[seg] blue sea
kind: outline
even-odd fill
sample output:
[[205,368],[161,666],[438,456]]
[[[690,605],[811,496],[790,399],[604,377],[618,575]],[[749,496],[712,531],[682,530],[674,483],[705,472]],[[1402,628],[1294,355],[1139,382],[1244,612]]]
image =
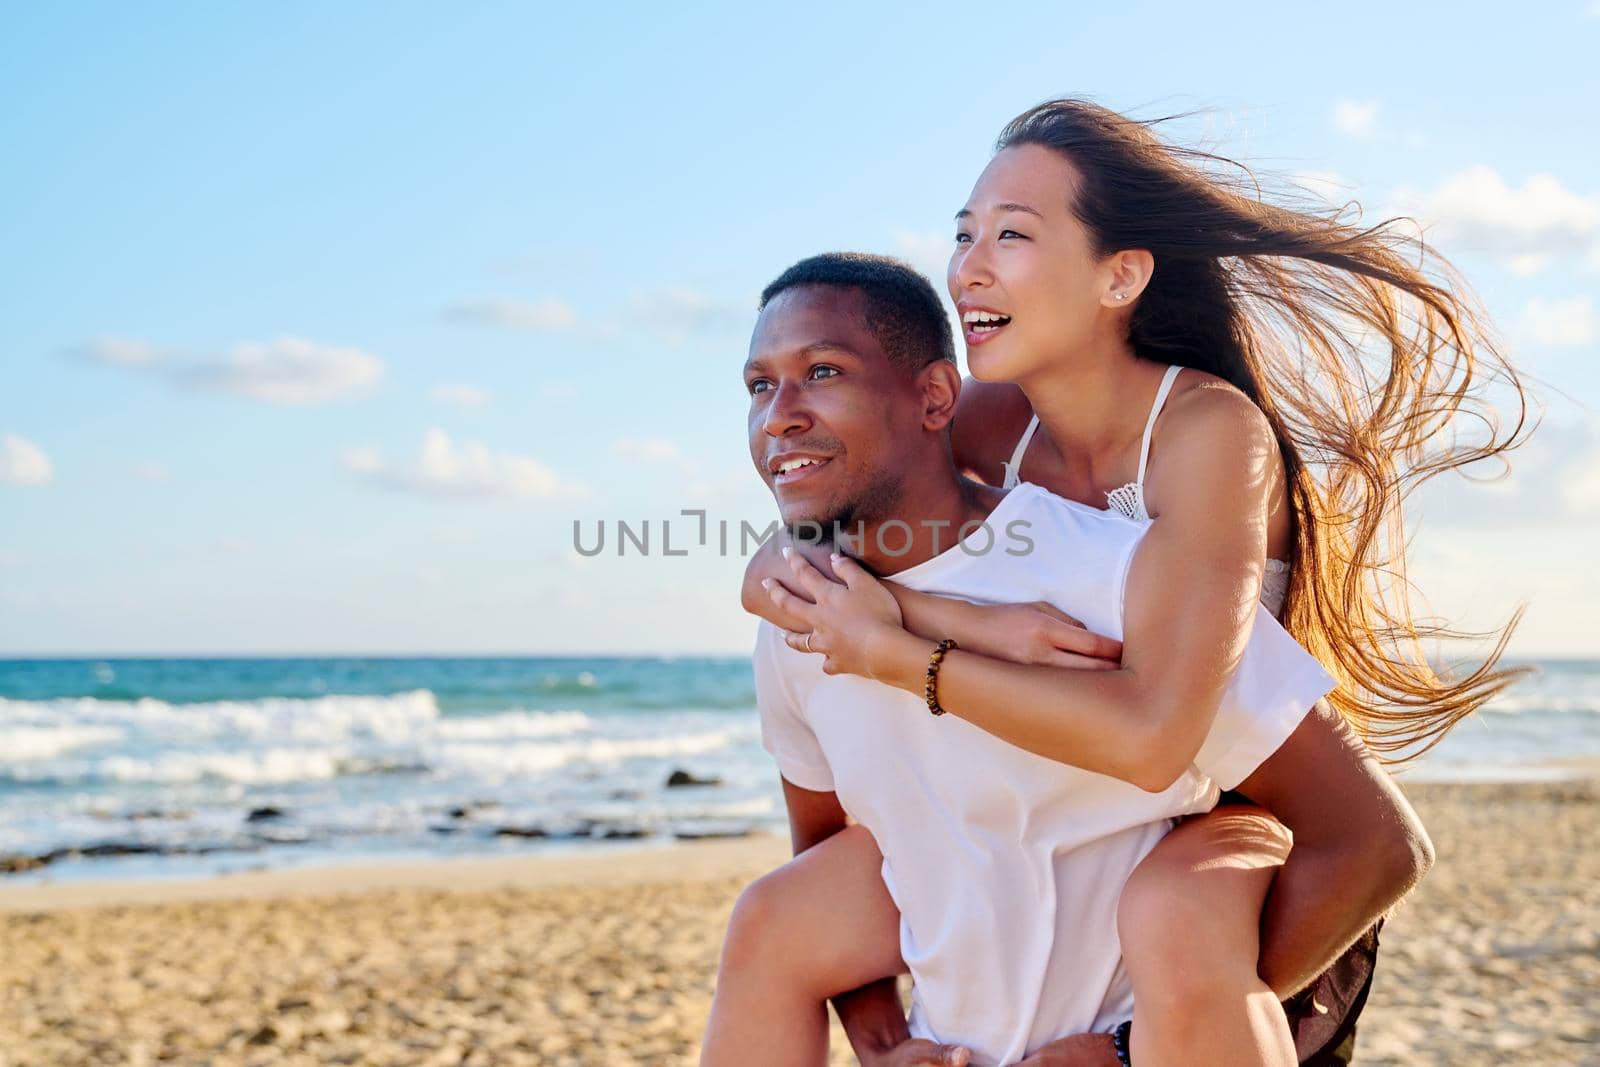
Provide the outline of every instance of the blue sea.
[[[519,853],[781,830],[785,824],[776,771],[761,746],[749,662],[738,658],[309,658],[0,660],[0,872],[0,882],[162,876],[359,859]],[[1405,773],[1405,780],[1521,780],[1589,773],[1600,754],[1600,661],[1540,662],[1538,671]]]

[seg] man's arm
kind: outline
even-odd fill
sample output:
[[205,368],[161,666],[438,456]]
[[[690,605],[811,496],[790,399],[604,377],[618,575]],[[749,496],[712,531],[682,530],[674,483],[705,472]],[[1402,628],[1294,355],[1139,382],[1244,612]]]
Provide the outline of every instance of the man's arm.
[[1276,876],[1263,913],[1260,976],[1279,996],[1288,996],[1305,987],[1337,959],[1341,953],[1413,888],[1434,861],[1433,847],[1417,815],[1393,781],[1340,715],[1320,702],[1284,744],[1238,787],[1240,791],[1272,812],[1294,835],[1288,860]]

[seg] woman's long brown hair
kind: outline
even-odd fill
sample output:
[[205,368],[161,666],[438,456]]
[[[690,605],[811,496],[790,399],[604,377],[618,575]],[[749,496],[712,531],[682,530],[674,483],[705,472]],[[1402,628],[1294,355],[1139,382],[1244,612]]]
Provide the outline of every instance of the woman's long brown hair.
[[[1129,341],[1139,357],[1200,369],[1232,383],[1260,407],[1270,422],[1282,453],[1293,519],[1292,578],[1282,618],[1286,627],[1340,682],[1330,700],[1376,751],[1396,762],[1418,755],[1504,688],[1520,671],[1498,665],[1519,615],[1491,634],[1466,633],[1413,613],[1401,503],[1418,485],[1439,474],[1499,456],[1520,442],[1529,425],[1527,395],[1472,296],[1451,267],[1393,221],[1370,227],[1353,226],[1340,212],[1318,212],[1267,201],[1250,171],[1222,157],[1166,143],[1144,123],[1084,100],[1064,99],[1040,104],[1007,124],[996,148],[1036,144],[1062,153],[1077,173],[1071,205],[1102,253],[1146,249],[1154,256],[1154,274],[1132,310]],[[1427,652],[1452,639],[1487,642],[1490,648],[1436,671]],[[1497,381],[1514,416],[1503,430],[1484,387]]]

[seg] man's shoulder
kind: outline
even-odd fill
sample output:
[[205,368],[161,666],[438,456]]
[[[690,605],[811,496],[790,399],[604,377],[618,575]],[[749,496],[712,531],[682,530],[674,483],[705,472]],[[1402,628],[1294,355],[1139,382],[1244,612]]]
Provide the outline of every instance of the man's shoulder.
[[1032,409],[1021,389],[1013,384],[980,381],[969,377],[963,381],[951,427],[952,452],[958,468],[997,486],[1004,477],[1003,461],[1009,458],[1017,440],[1024,431],[1032,414]]
[[790,647],[786,640],[785,630],[762,618],[758,623],[755,643],[752,655],[757,688],[775,684],[792,690],[808,681],[811,675],[821,675],[821,658]]
[[776,667],[784,664],[788,657],[786,654],[796,654],[786,643],[783,630],[766,619],[759,619],[752,655],[753,659],[758,667],[765,665]]

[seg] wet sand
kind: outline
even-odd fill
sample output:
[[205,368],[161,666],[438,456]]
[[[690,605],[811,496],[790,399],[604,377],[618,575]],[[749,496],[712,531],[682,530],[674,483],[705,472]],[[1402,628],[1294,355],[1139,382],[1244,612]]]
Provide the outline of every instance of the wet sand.
[[[787,856],[786,841],[759,837],[576,856],[434,862],[252,873],[181,882],[0,886],[0,1067],[161,1063],[227,1065],[326,1064],[692,1064],[710,999],[722,927],[741,885]],[[1386,929],[1379,975],[1357,1047],[1361,1064],[1600,1064],[1600,781],[1543,785],[1415,786],[1410,789],[1438,846],[1439,865]],[[853,1062],[837,1039],[833,1062]]]

